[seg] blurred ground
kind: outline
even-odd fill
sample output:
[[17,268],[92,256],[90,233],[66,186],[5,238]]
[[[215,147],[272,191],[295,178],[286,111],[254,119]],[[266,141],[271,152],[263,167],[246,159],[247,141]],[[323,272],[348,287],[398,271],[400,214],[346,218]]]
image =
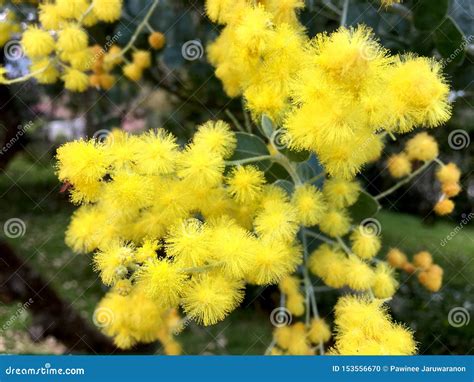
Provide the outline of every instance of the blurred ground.
[[[422,250],[428,250],[435,256],[435,261],[445,269],[444,286],[440,293],[431,294],[421,288],[415,278],[400,275],[401,290],[391,303],[392,311],[396,319],[408,323],[416,332],[416,337],[420,344],[420,354],[471,354],[473,347],[473,324],[457,328],[449,324],[448,315],[451,308],[463,306],[467,308],[473,293],[471,280],[474,273],[474,227],[465,226],[443,247],[441,243],[455,228],[459,223],[447,220],[439,220],[434,224],[423,224],[419,217],[389,212],[384,212],[377,216],[381,223],[384,246],[383,255],[389,247],[397,246],[410,255]],[[26,224],[25,236],[15,239],[6,239],[19,255],[44,276],[61,296],[90,321],[96,304],[104,292],[98,279],[92,270],[89,257],[73,255],[64,243],[64,231],[73,208],[59,191],[60,187],[51,169],[52,163],[48,159],[33,165],[31,159],[24,155],[16,158],[5,173],[0,176],[0,224],[11,218],[21,218]],[[208,329],[191,325],[179,337],[186,354],[263,354],[271,339],[271,326],[268,312],[250,300],[246,304],[248,308],[237,311],[227,320]],[[21,304],[2,305],[0,307],[0,352],[29,353],[59,353],[63,348],[53,339],[40,343],[33,343],[26,334],[30,318],[27,309],[21,309]],[[330,308],[338,294],[331,292],[319,299],[321,313],[332,321]]]

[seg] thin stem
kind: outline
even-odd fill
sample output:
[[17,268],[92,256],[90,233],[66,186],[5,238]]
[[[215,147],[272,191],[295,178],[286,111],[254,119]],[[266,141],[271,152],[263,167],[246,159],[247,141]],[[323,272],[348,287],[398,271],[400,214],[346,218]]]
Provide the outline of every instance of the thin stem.
[[277,163],[284,167],[291,177],[295,185],[299,185],[303,184],[303,183],[292,164],[288,159],[287,157],[280,154],[273,156],[273,160]]
[[445,164],[442,160],[437,157],[437,158],[434,159],[434,161],[442,167],[446,165]]
[[15,78],[10,80],[6,79],[1,79],[0,77],[0,83],[3,84],[8,85],[26,81],[32,78],[37,75],[42,73],[47,70],[48,66],[49,68],[50,62],[49,64],[45,66],[45,67],[34,72],[32,72],[24,76]]
[[342,13],[341,16],[340,26],[346,26],[347,22],[347,18],[349,5],[349,0],[344,0]]
[[341,16],[342,13],[340,9],[333,4],[332,3],[330,0],[322,0],[322,4],[327,8],[334,12],[335,13],[339,16]]
[[275,157],[271,155],[261,155],[263,156],[259,156],[238,160],[230,161],[226,161],[226,165],[233,165],[233,166],[246,164],[266,160],[274,160]]
[[242,109],[244,117],[245,125],[246,128],[249,133],[252,133],[252,127],[251,122],[245,107],[245,102],[243,96],[241,99],[242,105]]
[[239,131],[244,132],[245,132],[245,130],[233,113],[230,110],[226,109],[225,111],[226,115],[230,118],[232,122],[236,127]]
[[321,234],[316,233],[312,231],[305,229],[304,232],[307,236],[310,236],[320,241],[333,245],[337,243],[333,240]]
[[142,31],[144,27],[146,27],[152,14],[158,5],[160,0],[154,0],[154,1],[147,12],[144,18],[138,26],[134,33],[125,47],[121,49],[120,53],[119,53],[111,58],[112,60],[115,58],[123,56],[133,47],[135,42],[139,35]]
[[[316,319],[320,319],[319,312],[316,299],[308,270],[307,262],[309,256],[308,251],[308,247],[307,238],[305,232],[305,230],[302,226],[301,234],[304,253],[304,257],[303,272],[304,282],[306,293],[306,325],[309,326],[310,324],[310,310],[312,310],[313,314]],[[322,356],[324,353],[324,345],[322,341],[317,345]]]
[[377,201],[384,198],[389,195],[391,194],[410,181],[425,170],[435,160],[431,160],[426,162],[419,168],[411,174],[402,180],[397,183],[393,186],[385,191],[373,197],[377,200]]
[[341,237],[336,237],[338,243],[342,248],[347,255],[352,255],[352,252],[350,248],[349,248]]
[[206,272],[210,270],[220,266],[223,265],[223,262],[216,262],[218,263],[209,264],[204,266],[198,267],[185,268],[180,270],[181,273],[201,273]]
[[80,25],[81,23],[82,25],[82,23],[87,15],[91,12],[93,8],[93,4],[91,3],[86,10],[81,16],[78,21]]
[[320,179],[325,177],[326,174],[323,172],[311,178],[307,181],[305,182],[311,184],[316,181]]

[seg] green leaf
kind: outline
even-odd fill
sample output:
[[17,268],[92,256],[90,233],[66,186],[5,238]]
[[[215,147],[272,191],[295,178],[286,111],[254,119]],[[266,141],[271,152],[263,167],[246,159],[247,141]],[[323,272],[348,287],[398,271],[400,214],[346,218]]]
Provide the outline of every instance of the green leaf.
[[349,213],[353,220],[353,223],[357,224],[366,219],[375,216],[381,208],[380,205],[376,199],[365,191],[362,191],[356,203],[348,208]]
[[267,138],[270,140],[275,129],[272,121],[268,116],[264,115],[262,115],[261,122],[261,127],[262,131]]
[[[267,155],[271,155],[265,143],[262,139],[255,135],[247,133],[241,132],[236,132],[237,142],[237,146],[232,157],[228,161],[238,161]],[[249,164],[257,166],[260,170],[265,171],[271,167],[272,163],[270,160],[261,160],[255,162],[247,163]]]
[[282,188],[285,192],[286,191],[289,196],[290,196],[293,194],[295,187],[293,183],[289,181],[280,179],[273,183],[275,185]]
[[273,183],[278,180],[287,180],[291,181],[291,177],[288,173],[286,169],[278,163],[273,163],[271,167],[265,172],[265,176],[268,183]]
[[[296,170],[303,182],[307,182],[323,174],[324,170],[322,166],[317,159],[316,155],[311,154],[309,160],[297,164]],[[319,187],[321,186],[323,181],[323,177],[322,177],[316,181],[312,181],[311,183]]]
[[464,61],[466,53],[465,51],[466,41],[461,30],[454,20],[449,15],[435,31],[434,40],[438,51],[446,60],[448,64],[459,65]]
[[417,29],[422,30],[432,30],[436,28],[442,22],[446,15],[448,11],[448,0],[416,0],[414,6],[414,24]]

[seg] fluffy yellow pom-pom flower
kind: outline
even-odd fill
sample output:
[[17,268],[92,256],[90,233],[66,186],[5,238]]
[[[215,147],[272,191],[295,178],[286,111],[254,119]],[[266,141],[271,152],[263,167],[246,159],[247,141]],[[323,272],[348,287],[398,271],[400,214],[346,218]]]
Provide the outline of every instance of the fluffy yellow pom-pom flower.
[[182,153],[178,159],[178,168],[177,172],[178,176],[190,182],[189,183],[197,188],[204,187],[211,187],[215,186],[221,182],[225,165],[222,157],[218,155],[209,148],[194,144],[187,147],[187,149]]
[[71,53],[81,51],[87,48],[88,42],[88,38],[87,34],[84,29],[77,25],[73,24],[69,24],[59,31],[58,35],[57,46],[58,50],[68,53]]
[[90,253],[100,245],[97,235],[96,226],[99,225],[106,224],[105,219],[105,215],[95,206],[84,205],[75,211],[71,219],[71,221],[66,231],[66,235],[65,240],[67,245],[77,253]]
[[315,186],[307,184],[305,185],[296,187],[292,197],[292,203],[296,209],[298,219],[302,225],[309,226],[313,226],[319,223],[323,215],[326,211],[326,204],[322,194]]
[[391,176],[398,179],[409,175],[412,171],[412,167],[411,163],[409,159],[405,153],[401,153],[399,154],[394,154],[388,159],[387,164],[388,170]]
[[369,290],[373,284],[374,278],[374,271],[368,264],[358,258],[358,257],[351,255],[347,261],[347,285],[351,288],[355,290],[362,291]]
[[421,132],[423,133],[419,133],[409,140],[406,145],[406,152],[410,160],[414,160],[427,161],[435,159],[439,155],[438,146],[436,140],[425,132]]
[[257,243],[256,238],[247,231],[239,226],[234,221],[223,218],[211,225],[209,231],[210,249],[212,253],[212,257],[216,262],[220,264],[225,274],[233,278],[242,278],[251,272],[253,265],[253,258],[257,249]]
[[437,215],[442,216],[451,214],[453,211],[455,206],[454,202],[449,199],[444,199],[438,202],[437,202],[435,206],[434,205],[434,210]]
[[56,4],[57,10],[59,14],[62,18],[74,18],[79,19],[86,11],[89,5],[87,0],[56,0]]
[[375,297],[382,299],[390,298],[395,294],[398,283],[393,276],[393,270],[386,264],[381,262],[376,266],[375,272],[372,289]]
[[297,248],[291,246],[290,244],[273,240],[262,240],[264,241],[258,244],[252,260],[253,266],[250,271],[248,277],[251,282],[260,285],[265,285],[277,283],[281,280],[283,276],[289,275],[295,271],[297,265],[301,263],[302,257],[301,251]]
[[58,29],[62,20],[62,16],[60,16],[58,7],[53,3],[45,3],[39,5],[39,20],[45,29],[54,30]]
[[36,60],[32,60],[30,68],[31,72],[35,73],[34,78],[38,80],[39,83],[44,84],[51,84],[56,82],[59,76],[59,72],[56,67],[53,63],[49,58],[41,58]]
[[138,82],[142,77],[143,73],[143,69],[138,65],[134,63],[126,64],[123,68],[123,72],[125,76],[133,81]]
[[210,258],[210,246],[208,233],[203,224],[198,219],[189,219],[172,228],[166,239],[167,246],[166,244],[167,255],[174,258],[177,265],[183,268],[199,267],[205,264],[205,262]]
[[244,166],[240,167],[235,167],[227,179],[228,189],[231,195],[240,203],[248,203],[256,201],[262,193],[265,180],[264,173],[253,166]]
[[100,250],[94,254],[94,266],[96,270],[100,272],[100,277],[105,285],[113,285],[117,280],[121,279],[127,275],[127,267],[131,264],[134,259],[134,255],[133,248],[128,245],[124,245],[116,241],[106,246],[102,246]]
[[151,55],[149,51],[139,50],[138,50],[133,53],[133,63],[142,69],[146,69],[150,67],[151,65]]
[[30,26],[25,31],[22,36],[21,43],[24,50],[26,54],[31,58],[43,57],[49,55],[53,51],[55,47],[55,43],[53,38],[49,32],[40,29],[34,26]]
[[76,69],[67,68],[65,72],[61,78],[64,82],[64,85],[66,89],[77,92],[83,92],[88,88],[89,84],[89,78],[86,73],[83,72]]
[[74,184],[84,180],[96,181],[100,179],[106,174],[107,168],[107,162],[103,150],[93,141],[80,141],[69,142],[57,149],[58,171],[58,178],[63,181],[68,181]]
[[341,297],[335,307],[335,322],[337,335],[335,349],[335,354],[348,355],[413,355],[416,351],[416,344],[410,331],[400,325],[392,323],[388,315],[381,305],[381,300],[376,300],[370,301],[364,298],[353,296]]
[[348,262],[345,254],[338,250],[331,248],[328,244],[323,244],[312,253],[308,262],[309,269],[316,275],[322,278],[326,285],[336,288],[340,288],[347,284],[347,270]]
[[351,235],[352,247],[352,251],[358,256],[363,259],[371,259],[377,254],[381,247],[380,239],[375,232],[371,232],[368,228],[363,226],[358,226]]
[[298,223],[296,214],[294,209],[289,202],[276,199],[268,198],[264,207],[257,215],[254,221],[255,230],[258,235],[277,240],[292,241],[298,229]]
[[387,254],[387,260],[388,262],[392,267],[401,269],[408,262],[407,257],[403,252],[396,248],[391,248]]
[[178,267],[170,261],[164,260],[160,260],[155,258],[145,262],[138,274],[138,282],[140,285],[150,298],[156,299],[159,304],[166,308],[173,307],[177,305],[184,290],[184,285],[187,278],[186,274],[182,273]]
[[151,47],[156,50],[160,50],[164,47],[166,43],[166,39],[164,34],[160,32],[156,31],[150,34],[148,38],[148,42]]
[[178,157],[178,146],[176,142],[176,138],[162,129],[149,132],[140,137],[140,139],[137,152],[135,156],[136,161],[137,171],[145,175],[164,175],[173,172],[175,168],[175,163]]
[[308,332],[308,336],[311,341],[315,344],[324,343],[328,341],[331,337],[331,331],[329,325],[322,319],[316,319],[316,318],[311,321],[311,324]]
[[209,121],[199,127],[193,138],[194,145],[206,147],[211,151],[219,153],[223,158],[227,158],[232,155],[236,146],[237,140],[234,132],[232,131],[230,126],[226,122],[218,120],[219,121]]
[[191,280],[189,287],[185,291],[182,301],[183,308],[187,315],[206,326],[212,325],[222,320],[233,310],[239,305],[243,298],[242,283],[235,280],[216,273],[208,273],[197,276]]
[[106,22],[113,22],[119,19],[121,14],[123,0],[93,0],[92,4],[93,8],[93,12],[96,17],[100,20]]
[[437,170],[436,175],[437,179],[442,183],[458,183],[461,177],[461,172],[457,165],[454,163],[449,163],[447,164],[442,166]]
[[423,270],[430,268],[433,263],[433,259],[431,254],[429,252],[425,251],[421,251],[413,256],[413,264],[418,268],[425,269]]
[[348,232],[350,228],[351,220],[348,214],[345,210],[341,209],[331,209],[323,215],[319,224],[321,231],[333,237],[344,236]]
[[360,186],[357,182],[353,181],[349,181],[342,179],[337,179],[335,178],[327,180],[324,184],[323,191],[324,195],[330,204],[334,207],[338,208],[347,207],[353,205],[357,201],[360,191]]

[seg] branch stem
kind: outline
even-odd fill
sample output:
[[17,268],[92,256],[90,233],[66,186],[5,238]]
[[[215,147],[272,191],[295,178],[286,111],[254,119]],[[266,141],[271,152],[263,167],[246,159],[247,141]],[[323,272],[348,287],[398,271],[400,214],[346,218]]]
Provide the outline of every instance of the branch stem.
[[436,159],[428,161],[427,161],[419,168],[411,174],[397,183],[393,186],[385,191],[373,197],[377,200],[377,201],[386,197],[394,192],[404,185],[409,182],[418,175],[422,173],[424,170],[428,168],[430,164],[434,161],[436,161]]

